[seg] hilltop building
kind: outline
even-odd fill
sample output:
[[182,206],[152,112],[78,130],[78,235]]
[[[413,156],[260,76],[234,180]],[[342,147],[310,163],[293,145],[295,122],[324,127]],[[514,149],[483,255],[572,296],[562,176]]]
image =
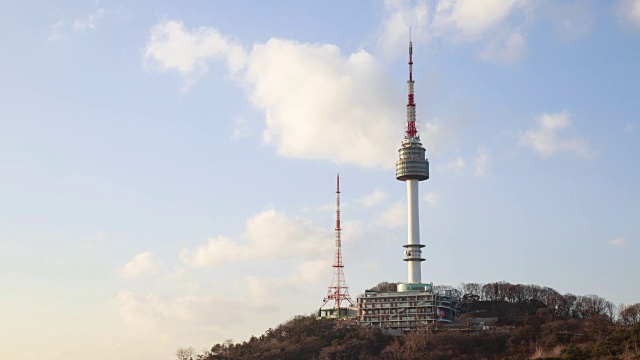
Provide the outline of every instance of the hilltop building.
[[421,142],[417,131],[414,95],[414,81],[412,75],[412,41],[409,45],[409,73],[408,88],[407,121],[404,138],[399,149],[399,159],[396,163],[396,179],[407,183],[408,212],[408,241],[405,245],[404,260],[408,266],[408,281],[397,285],[397,292],[378,292],[369,290],[365,292],[364,296],[357,298],[358,318],[360,324],[364,326],[406,330],[412,330],[435,322],[450,323],[458,314],[457,306],[458,300],[452,297],[451,290],[443,293],[435,293],[433,283],[423,283],[421,277],[421,262],[426,261],[422,256],[422,250],[425,246],[420,243],[419,220],[418,182],[429,179],[429,163],[426,157],[426,151]]

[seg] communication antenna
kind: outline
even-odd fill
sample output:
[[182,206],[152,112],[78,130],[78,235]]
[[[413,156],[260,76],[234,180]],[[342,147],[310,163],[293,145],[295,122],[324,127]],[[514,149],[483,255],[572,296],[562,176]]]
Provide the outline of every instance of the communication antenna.
[[337,174],[336,203],[336,216],[335,239],[335,256],[333,266],[333,277],[332,282],[328,289],[327,295],[324,299],[320,309],[322,309],[329,301],[333,300],[337,311],[337,316],[341,317],[341,302],[348,302],[353,308],[354,304],[349,294],[348,286],[346,284],[344,273],[344,266],[342,261],[341,244],[340,204],[340,181],[339,174]]

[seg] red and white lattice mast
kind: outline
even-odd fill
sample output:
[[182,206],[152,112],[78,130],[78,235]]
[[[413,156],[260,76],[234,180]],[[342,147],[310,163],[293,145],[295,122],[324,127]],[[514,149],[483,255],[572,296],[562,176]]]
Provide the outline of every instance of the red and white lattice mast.
[[324,298],[323,303],[320,308],[322,314],[323,312],[322,308],[330,301],[333,300],[334,302],[335,313],[325,313],[325,315],[333,317],[339,317],[347,314],[346,307],[342,307],[340,303],[347,302],[351,307],[355,306],[349,294],[348,286],[346,284],[343,268],[344,266],[342,261],[341,244],[340,206],[339,173],[337,177],[336,204],[336,223],[335,232],[336,236],[335,241],[335,257],[333,265],[333,277],[331,285],[328,288],[327,296]]

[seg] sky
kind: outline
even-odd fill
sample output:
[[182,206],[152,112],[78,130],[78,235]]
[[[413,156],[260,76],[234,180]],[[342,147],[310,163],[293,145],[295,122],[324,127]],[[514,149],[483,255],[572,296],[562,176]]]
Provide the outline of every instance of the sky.
[[435,285],[503,281],[552,287],[561,293],[596,294],[620,305],[640,302],[638,259],[640,252],[640,0],[553,0],[279,1],[60,1],[0,1],[0,107],[0,339],[0,359],[173,359],[176,348],[191,346],[201,351],[227,339],[241,342],[299,314],[310,314],[319,308],[331,282],[334,248],[335,176],[341,174],[344,273],[353,299],[380,281],[406,281],[406,185],[395,179],[394,168],[406,118],[409,28],[414,46],[414,73],[419,132],[431,166],[431,179],[420,183],[420,221],[423,250],[422,279]]

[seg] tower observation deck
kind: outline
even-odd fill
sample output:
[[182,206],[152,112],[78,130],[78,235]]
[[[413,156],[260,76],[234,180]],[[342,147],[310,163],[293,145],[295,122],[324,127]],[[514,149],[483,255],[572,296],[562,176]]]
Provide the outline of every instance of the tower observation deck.
[[420,243],[419,222],[419,209],[418,182],[429,179],[429,163],[426,157],[426,151],[420,140],[416,124],[416,105],[414,99],[414,82],[412,74],[412,42],[409,41],[409,73],[408,88],[407,119],[404,138],[398,151],[399,159],[396,163],[396,179],[407,183],[408,212],[408,242],[404,247],[406,247],[404,261],[408,262],[408,283],[401,287],[404,291],[420,288],[421,280],[421,262],[425,260],[422,256],[422,248],[425,246]]

